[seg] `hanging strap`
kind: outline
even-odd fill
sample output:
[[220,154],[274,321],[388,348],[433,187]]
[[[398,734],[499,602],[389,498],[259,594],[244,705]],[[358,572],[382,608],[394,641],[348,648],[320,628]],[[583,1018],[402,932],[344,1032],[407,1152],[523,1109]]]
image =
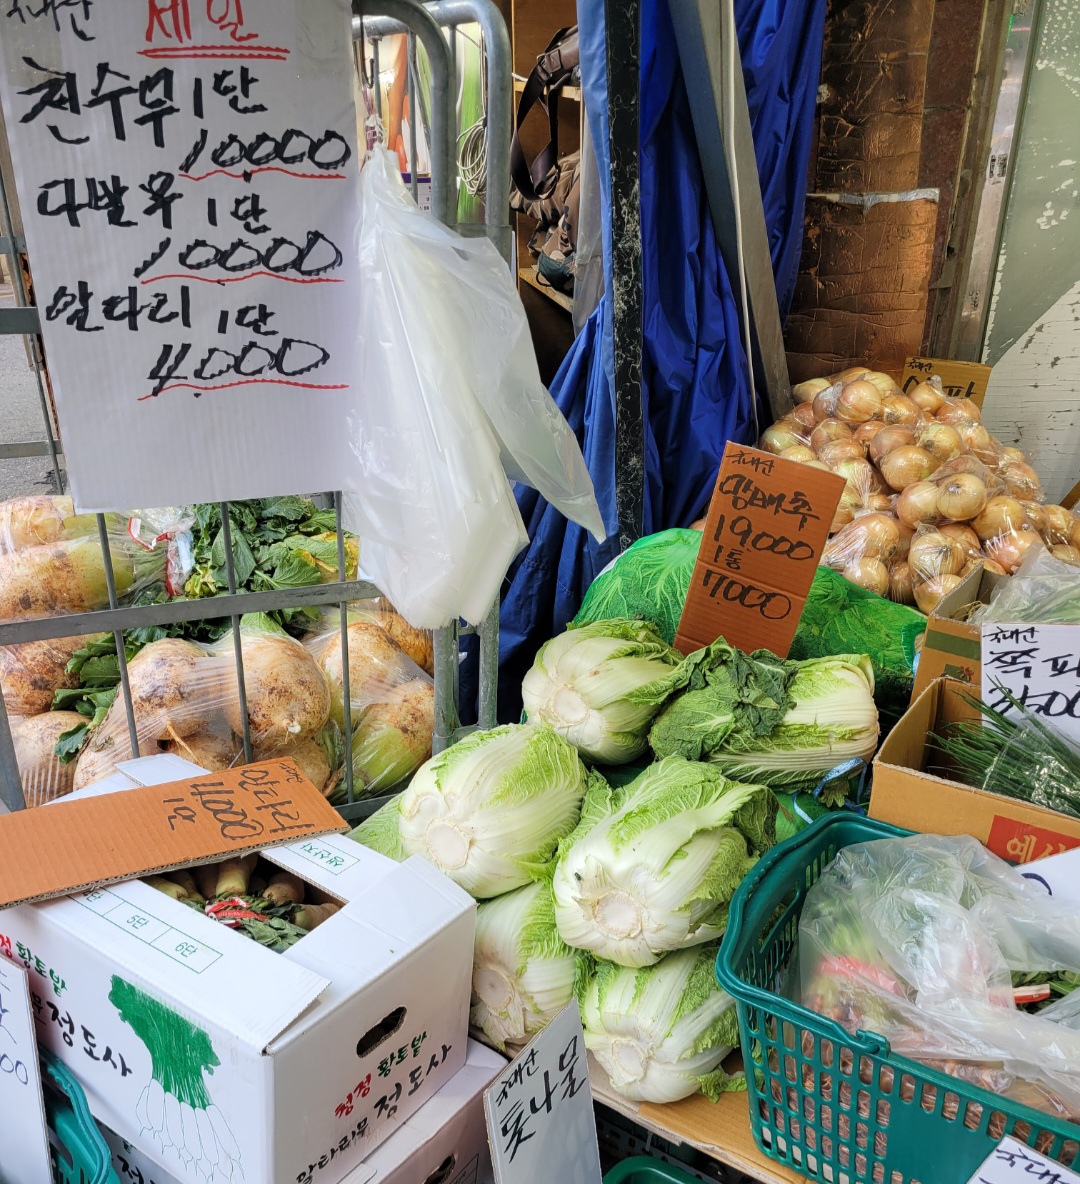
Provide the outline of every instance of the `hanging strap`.
[[[578,32],[575,26],[559,30],[537,62],[524,87],[519,101],[514,135],[511,147],[510,166],[511,178],[522,197],[531,202],[541,200],[555,181],[549,179],[558,161],[558,96],[554,93],[569,81],[579,62]],[[548,116],[549,142],[529,165],[520,142],[520,130],[533,107],[539,104]]]

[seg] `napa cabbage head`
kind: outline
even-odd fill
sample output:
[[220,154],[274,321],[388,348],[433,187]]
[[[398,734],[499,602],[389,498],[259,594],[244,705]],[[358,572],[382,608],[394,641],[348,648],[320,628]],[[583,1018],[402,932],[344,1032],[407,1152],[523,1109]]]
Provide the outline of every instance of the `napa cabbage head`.
[[585,1043],[607,1074],[614,1090],[630,1101],[664,1103],[677,1101],[701,1090],[714,1101],[723,1092],[745,1088],[745,1078],[728,1077],[720,1065],[740,1040],[735,1002],[717,984],[714,969],[718,946],[714,943],[670,954],[654,966],[635,970],[601,962],[582,992],[581,1007]]
[[580,824],[560,846],[553,879],[556,923],[565,943],[618,964],[633,967],[651,965],[668,952],[717,939],[726,929],[729,902],[742,879],[775,837],[776,800],[765,786],[734,783],[714,766],[673,756],[652,765],[628,785],[614,790],[595,773],[584,802]]
[[576,824],[589,777],[574,747],[549,727],[533,724],[504,726],[471,734],[423,764],[401,795],[355,830],[352,837],[395,859],[420,854],[477,899],[488,899],[525,885],[544,873],[560,840],[568,835]]
[[521,1043],[544,1026],[574,998],[575,981],[582,955],[566,946],[559,936],[555,921],[550,881],[547,877],[479,905],[477,912],[472,984],[471,1023],[482,1030],[501,1050],[508,1043]]
[[631,761],[646,749],[649,724],[670,692],[672,675],[680,666],[683,656],[660,638],[651,623],[615,618],[572,628],[545,643],[523,681],[522,696],[527,718],[545,723],[570,740],[585,758],[613,766]]
[[730,682],[719,678],[706,679],[670,701],[657,718],[650,732],[650,743],[658,756],[680,754],[719,765],[728,776],[785,789],[805,787],[817,782],[821,775],[852,757],[868,760],[876,749],[879,730],[872,663],[866,655],[844,655],[783,664],[792,670],[778,707],[761,718],[749,716]]

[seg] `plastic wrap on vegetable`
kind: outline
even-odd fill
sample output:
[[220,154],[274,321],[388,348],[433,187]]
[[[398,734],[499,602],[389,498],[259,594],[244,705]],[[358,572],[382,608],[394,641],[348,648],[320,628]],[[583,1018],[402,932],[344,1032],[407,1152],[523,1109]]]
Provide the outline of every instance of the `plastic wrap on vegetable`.
[[864,1030],[885,1036],[894,1052],[934,1066],[958,1078],[1073,1121],[1080,1115],[1080,1033],[1039,1014],[1020,1011],[1013,993],[1013,974],[1080,970],[1080,918],[970,838],[917,835],[856,845],[843,850],[807,894],[800,923],[800,959],[803,1004],[854,1032]]
[[[434,686],[432,678],[407,655],[376,614],[356,614],[347,627],[349,691],[352,737],[350,746],[355,796],[367,797],[386,792],[410,776],[430,756],[434,721]],[[340,627],[307,638],[305,646],[326,676],[330,689],[330,716],[344,730],[344,668]]]
[[1080,624],[1080,578],[1073,563],[1044,548],[1030,547],[1013,578],[996,588],[988,603],[979,607],[972,615],[971,620],[976,623],[1051,623]]
[[[243,724],[231,632],[212,645],[201,645],[178,638],[165,638],[144,646],[128,665],[132,705],[141,755],[170,750],[214,772],[241,761]],[[244,666],[248,726],[255,757],[298,754],[297,762],[317,773],[319,766],[306,746],[319,738],[329,720],[331,699],[327,677],[307,649],[261,616],[253,615],[242,618],[240,629]],[[93,730],[76,763],[75,788],[81,788],[110,774],[118,762],[132,758],[125,707],[118,693],[100,724]]]
[[[75,515],[70,498],[41,496],[15,499],[0,504],[0,620],[24,619],[100,610],[109,606],[104,559],[95,515]],[[128,515],[106,514],[112,572],[118,597],[125,602],[152,591],[156,600],[179,594],[190,558],[189,522],[162,515]]]
[[[363,621],[379,625],[401,648],[413,662],[430,675],[434,675],[433,631],[414,627],[397,611],[387,598],[380,596],[349,603],[347,611],[348,623]],[[338,607],[322,609],[318,622],[311,630],[312,635],[340,629],[340,615]]]
[[80,682],[78,673],[68,669],[74,653],[96,638],[90,637],[70,637],[20,643],[0,647],[0,684],[8,714],[23,716],[32,716],[48,711],[52,705],[56,691],[77,688]]
[[602,540],[605,530],[577,439],[540,381],[526,319],[505,263],[488,240],[462,237],[419,210],[402,185],[397,158],[381,150],[371,155],[361,174],[362,223],[358,251],[363,280],[358,322],[356,389],[361,395],[349,418],[350,444],[358,460],[357,481],[347,498],[348,517],[360,537],[365,569],[412,624],[434,628],[459,617],[477,623],[496,599],[507,568],[528,537],[508,481],[530,484],[558,509]]
[[58,711],[47,711],[28,717],[8,716],[26,807],[40,806],[70,793],[74,787],[75,765],[62,763],[56,755],[55,748],[62,734],[83,722],[82,717],[72,712]]

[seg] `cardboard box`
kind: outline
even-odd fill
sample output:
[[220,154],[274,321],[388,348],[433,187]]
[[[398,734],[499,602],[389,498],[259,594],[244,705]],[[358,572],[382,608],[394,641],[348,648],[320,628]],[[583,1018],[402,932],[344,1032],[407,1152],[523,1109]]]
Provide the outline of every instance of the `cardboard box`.
[[973,603],[987,603],[995,589],[1008,578],[987,572],[981,566],[974,570],[954,589],[940,600],[930,614],[917,663],[911,701],[915,702],[936,679],[944,677],[967,683],[976,694],[981,690],[981,636],[979,626],[957,618]]
[[[276,954],[138,881],[0,912],[0,951],[31,969],[38,1037],[79,1079],[95,1117],[184,1184],[336,1184],[459,1071],[465,1061],[475,907],[471,898],[420,858],[397,864],[341,836],[333,835],[267,851],[263,855],[345,906],[284,954]],[[163,1093],[163,1079],[186,1097]]]
[[1015,863],[1025,863],[1080,846],[1080,820],[1040,807],[971,787],[926,768],[942,769],[946,759],[931,746],[933,735],[952,722],[977,718],[977,712],[957,694],[971,689],[956,680],[940,679],[922,693],[888,735],[874,760],[869,816],[915,831],[946,835],[968,834],[984,843],[992,852]]
[[[483,1102],[484,1089],[508,1063],[504,1057],[478,1042],[469,1039],[465,1064],[437,1093],[341,1182],[341,1184],[495,1184],[488,1144]],[[176,1178],[152,1163],[127,1141],[105,1127],[102,1132],[113,1154],[113,1166],[122,1184],[177,1184]]]

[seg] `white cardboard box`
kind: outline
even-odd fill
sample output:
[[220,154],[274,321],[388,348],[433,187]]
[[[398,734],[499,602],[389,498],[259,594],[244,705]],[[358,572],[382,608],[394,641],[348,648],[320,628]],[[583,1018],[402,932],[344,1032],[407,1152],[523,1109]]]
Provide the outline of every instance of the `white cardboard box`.
[[[443,1087],[340,1183],[345,1184],[493,1184],[494,1178],[488,1145],[483,1100],[484,1090],[506,1065],[506,1059],[482,1044],[469,1039],[465,1065]],[[177,1184],[175,1178],[159,1169],[124,1140],[107,1129],[102,1131],[113,1155],[113,1166],[122,1184]]]
[[[64,1061],[81,1083],[95,1117],[185,1184],[335,1184],[450,1080],[465,1062],[475,906],[471,898],[419,857],[399,865],[341,836],[330,836],[268,851],[264,856],[342,901],[345,907],[284,954],[276,954],[138,881],[0,912],[0,949],[30,968],[38,1040]],[[148,784],[145,760],[138,779]],[[162,780],[178,775],[172,763]]]

